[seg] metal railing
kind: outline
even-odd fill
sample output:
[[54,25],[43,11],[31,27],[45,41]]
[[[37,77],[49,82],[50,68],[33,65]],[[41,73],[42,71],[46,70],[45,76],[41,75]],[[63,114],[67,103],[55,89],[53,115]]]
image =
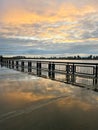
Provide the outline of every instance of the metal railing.
[[98,86],[98,63],[84,63],[66,62],[61,62],[45,61],[27,60],[18,60],[10,58],[4,58],[0,60],[1,67],[2,66],[3,66],[7,67],[11,69],[14,69],[18,71],[24,72],[41,77],[47,78],[58,81],[62,82],[79,86],[84,87],[90,88],[96,90],[97,92]]

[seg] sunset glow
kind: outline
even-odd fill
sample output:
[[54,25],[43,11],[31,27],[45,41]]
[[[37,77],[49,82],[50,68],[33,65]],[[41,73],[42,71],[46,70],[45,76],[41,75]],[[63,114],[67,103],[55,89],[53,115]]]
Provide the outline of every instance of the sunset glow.
[[[81,44],[80,54],[87,55],[91,54],[96,55],[98,51],[94,50],[93,44],[94,45],[98,48],[98,24],[97,26],[98,20],[98,0],[94,1],[92,0],[88,1],[84,0],[82,2],[78,2],[78,0],[68,1],[60,0],[62,1],[56,0],[52,1],[52,0],[48,1],[40,0],[31,0],[16,0],[18,1],[12,0],[8,0],[10,1],[5,0],[1,0],[0,3],[1,10],[0,15],[0,25],[1,23],[0,32],[0,54],[5,55],[33,55],[31,56],[38,55],[52,55],[50,54],[62,56],[64,53],[64,56],[71,55],[75,55],[79,54],[77,50]],[[10,49],[14,47],[16,51],[17,52],[14,52]],[[40,45],[40,53],[38,49],[37,49]],[[6,48],[9,48],[9,50],[5,52]],[[55,53],[53,50],[56,46]],[[86,51],[86,47],[88,50],[90,51]],[[20,49],[18,48],[23,48],[24,49]]]

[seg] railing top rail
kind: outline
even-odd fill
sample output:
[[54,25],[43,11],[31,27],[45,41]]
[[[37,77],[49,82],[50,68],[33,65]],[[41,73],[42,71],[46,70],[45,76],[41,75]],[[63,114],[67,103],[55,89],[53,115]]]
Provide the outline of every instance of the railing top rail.
[[45,63],[49,63],[62,64],[68,64],[81,65],[98,65],[98,63],[94,63],[80,62],[72,62],[74,61],[71,62],[61,61],[47,60],[38,60],[24,59],[16,59],[8,58],[8,60],[20,61],[29,62],[38,62]]

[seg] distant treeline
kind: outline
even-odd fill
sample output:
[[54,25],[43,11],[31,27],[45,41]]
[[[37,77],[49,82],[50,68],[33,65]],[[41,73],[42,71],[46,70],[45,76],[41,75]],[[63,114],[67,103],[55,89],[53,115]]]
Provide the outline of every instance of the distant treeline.
[[[89,56],[82,57],[78,55],[77,56],[73,56],[63,57],[54,57],[56,56],[50,57],[42,57],[44,56],[38,57],[32,57],[20,56],[8,57],[4,57],[5,58],[19,59],[50,59],[63,60],[98,60],[98,56],[89,55]],[[2,58],[3,56],[1,54],[0,58]]]

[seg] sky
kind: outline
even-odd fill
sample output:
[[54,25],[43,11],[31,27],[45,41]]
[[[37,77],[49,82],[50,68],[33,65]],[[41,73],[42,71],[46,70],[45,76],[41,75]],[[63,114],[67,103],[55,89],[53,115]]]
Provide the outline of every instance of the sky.
[[75,0],[23,0],[0,0],[0,55],[11,56],[21,55],[28,56],[47,56],[45,57],[54,56],[74,56],[78,55],[82,56],[93,55],[97,55],[98,53],[98,0],[81,0],[83,1]]

